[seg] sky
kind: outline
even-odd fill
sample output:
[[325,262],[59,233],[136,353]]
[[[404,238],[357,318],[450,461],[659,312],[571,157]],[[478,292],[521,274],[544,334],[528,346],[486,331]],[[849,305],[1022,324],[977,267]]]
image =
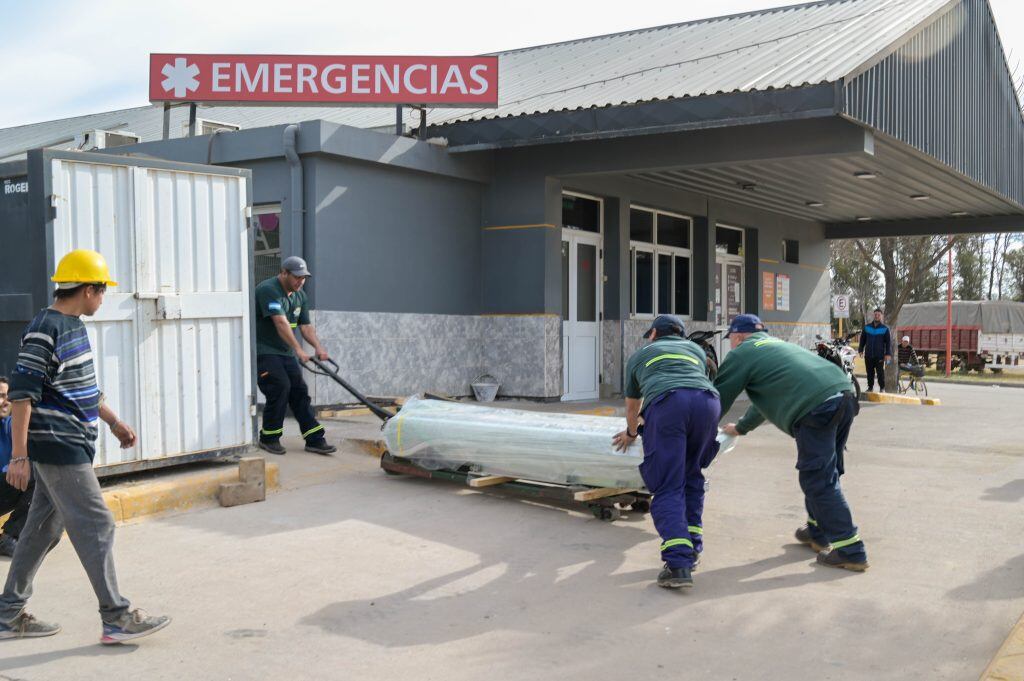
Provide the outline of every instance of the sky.
[[[354,2],[331,0],[177,0],[160,3],[131,0],[35,0],[0,0],[0,128],[148,104],[148,55],[153,52],[314,54],[335,55],[473,55],[798,3],[781,0],[678,0],[674,2],[605,2],[601,0],[518,0],[514,4],[458,0]],[[1013,70],[1024,56],[1024,3],[1019,0],[990,0]]]

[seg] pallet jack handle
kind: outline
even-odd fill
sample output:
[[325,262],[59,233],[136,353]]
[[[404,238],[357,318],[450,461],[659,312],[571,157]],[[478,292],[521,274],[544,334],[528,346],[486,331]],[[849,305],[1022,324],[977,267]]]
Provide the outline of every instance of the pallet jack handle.
[[384,409],[370,401],[370,400],[337,374],[340,368],[332,359],[325,360],[333,366],[333,370],[320,360],[315,357],[310,357],[309,361],[319,368],[319,371],[312,368],[307,363],[303,363],[303,367],[311,373],[331,378],[351,394],[360,402],[368,408],[372,413],[385,422],[386,422],[395,415],[391,412]]

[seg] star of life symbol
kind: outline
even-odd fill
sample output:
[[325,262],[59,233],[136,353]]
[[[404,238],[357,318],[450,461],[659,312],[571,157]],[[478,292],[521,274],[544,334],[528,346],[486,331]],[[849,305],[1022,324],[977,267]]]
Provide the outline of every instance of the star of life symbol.
[[199,68],[194,64],[188,64],[185,58],[179,57],[174,60],[174,64],[165,64],[160,72],[166,77],[161,83],[165,91],[173,91],[174,97],[180,98],[186,96],[187,92],[196,90],[199,86],[199,81],[195,78],[199,73]]

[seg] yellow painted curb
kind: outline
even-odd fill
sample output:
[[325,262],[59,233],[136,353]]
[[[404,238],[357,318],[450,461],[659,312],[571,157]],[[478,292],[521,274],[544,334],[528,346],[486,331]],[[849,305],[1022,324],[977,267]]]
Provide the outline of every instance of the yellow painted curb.
[[937,398],[922,398],[886,393],[866,392],[861,395],[869,402],[892,404],[923,405],[934,406],[941,405],[941,401]]
[[1024,678],[1024,615],[1018,621],[980,678],[980,681],[1018,681]]
[[[236,466],[228,469],[206,472],[113,489],[104,492],[105,500],[114,513],[115,519],[120,521],[172,511],[183,511],[194,507],[216,504],[220,485],[225,482],[238,482],[238,470]],[[266,465],[267,491],[279,488],[279,467],[269,461]]]
[[604,406],[606,407],[599,407],[571,412],[571,414],[601,416],[615,416],[617,410],[613,407]]
[[[187,475],[182,475],[171,479],[111,488],[103,492],[104,500],[117,522],[173,511],[180,511],[217,504],[219,488],[222,483],[238,481],[238,467],[233,467]],[[277,463],[266,462],[266,487],[268,491],[280,488],[279,469]],[[0,525],[6,520],[7,516],[1,516]]]
[[382,440],[376,440],[364,438],[346,438],[344,441],[354,445],[366,454],[375,458],[380,459],[387,450],[386,443]]

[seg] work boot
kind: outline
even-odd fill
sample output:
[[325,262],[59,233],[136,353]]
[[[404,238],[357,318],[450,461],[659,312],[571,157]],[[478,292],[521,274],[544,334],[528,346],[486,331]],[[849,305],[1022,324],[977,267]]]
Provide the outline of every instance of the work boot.
[[693,581],[690,568],[684,567],[672,568],[666,564],[657,579],[657,585],[664,588],[670,588],[674,589],[681,588],[689,588],[693,586]]
[[101,643],[107,645],[116,644],[150,635],[166,627],[172,620],[166,616],[148,617],[142,610],[136,609],[123,614],[119,619],[112,623],[104,623],[101,638]]
[[323,455],[328,455],[337,451],[337,448],[328,444],[325,439],[321,438],[313,441],[308,441],[305,446],[305,451]]
[[17,542],[17,539],[7,534],[0,534],[0,556],[13,557]]
[[869,567],[866,558],[858,560],[853,560],[836,550],[818,553],[816,561],[820,564],[832,567],[845,569],[860,572],[866,571]]
[[692,564],[690,568],[691,572],[695,572],[700,564],[702,552],[694,551],[693,556],[693,560]]
[[61,631],[61,625],[43,622],[36,619],[27,612],[23,612],[9,624],[0,623],[0,639],[9,639],[43,637],[54,635]]
[[276,455],[285,455],[287,450],[281,445],[279,440],[266,441],[261,439],[258,443],[259,448]]
[[797,529],[794,535],[797,541],[809,547],[817,553],[829,550],[829,545],[823,545],[814,540],[811,532],[809,526],[805,525]]

